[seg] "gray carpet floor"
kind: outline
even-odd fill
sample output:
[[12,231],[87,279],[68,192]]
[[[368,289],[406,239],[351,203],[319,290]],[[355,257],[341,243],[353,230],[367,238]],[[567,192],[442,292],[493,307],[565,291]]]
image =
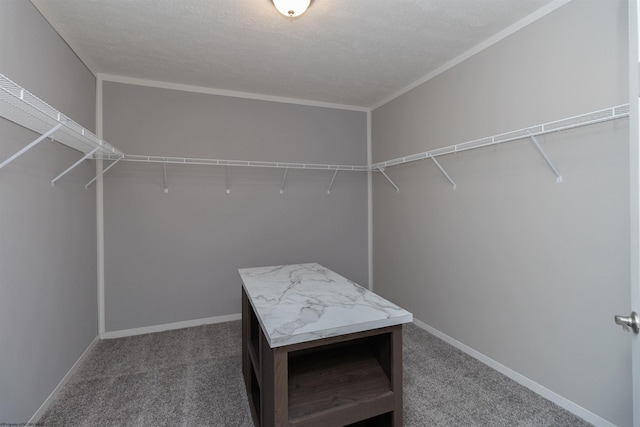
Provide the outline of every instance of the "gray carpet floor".
[[[101,341],[94,348],[41,419],[38,426],[226,426],[250,427],[252,423],[241,371],[241,323],[237,321],[131,337]],[[410,324],[405,326],[403,337],[404,422],[406,427],[421,426],[590,426],[586,422],[416,326]]]

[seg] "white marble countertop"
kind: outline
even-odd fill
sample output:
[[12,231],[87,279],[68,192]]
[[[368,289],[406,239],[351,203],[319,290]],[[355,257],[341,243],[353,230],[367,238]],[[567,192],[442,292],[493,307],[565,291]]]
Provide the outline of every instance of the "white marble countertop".
[[413,318],[412,314],[372,292],[328,269],[316,263],[239,269],[245,291],[271,347],[276,347],[411,322]]

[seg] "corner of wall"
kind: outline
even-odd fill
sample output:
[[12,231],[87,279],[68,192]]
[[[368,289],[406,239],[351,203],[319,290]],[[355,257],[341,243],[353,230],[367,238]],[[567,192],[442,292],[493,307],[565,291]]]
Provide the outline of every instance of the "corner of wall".
[[[105,320],[104,257],[104,208],[103,185],[103,180],[102,176],[103,164],[101,159],[96,159],[96,173],[98,177],[96,184],[96,222],[97,244],[97,291],[98,313],[98,331],[100,338],[105,334]],[[103,138],[103,78],[101,74],[96,75],[96,134],[99,138]]]
[[373,198],[373,187],[371,166],[372,164],[372,111],[368,109],[367,113],[367,165],[369,168],[367,179],[368,199],[367,197],[368,209],[368,269],[368,286],[369,290],[373,290],[374,285],[373,282]]

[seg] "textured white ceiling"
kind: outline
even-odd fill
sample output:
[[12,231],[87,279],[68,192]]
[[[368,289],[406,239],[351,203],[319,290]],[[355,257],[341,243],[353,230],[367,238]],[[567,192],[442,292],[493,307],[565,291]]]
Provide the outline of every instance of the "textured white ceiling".
[[269,0],[31,0],[93,72],[227,90],[355,106],[369,107],[385,99],[551,2],[551,0],[315,0],[304,15],[293,20],[279,14]]

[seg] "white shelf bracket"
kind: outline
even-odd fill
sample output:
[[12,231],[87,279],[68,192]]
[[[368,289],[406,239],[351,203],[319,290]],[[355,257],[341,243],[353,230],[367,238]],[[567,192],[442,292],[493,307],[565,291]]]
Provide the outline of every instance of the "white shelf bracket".
[[563,179],[561,175],[547,155],[546,153],[541,146],[538,141],[537,138],[528,131],[529,134],[532,141],[536,147],[539,152],[552,170],[556,176],[556,180],[558,183],[562,183]]
[[440,170],[445,176],[451,184],[454,190],[458,187],[457,186],[456,184],[443,168],[434,156],[431,155],[429,156]]
[[337,175],[339,171],[339,170],[336,169],[334,173],[331,181],[329,186],[327,190],[327,194],[330,194],[331,192],[331,190]]
[[13,155],[1,163],[0,164],[0,169],[2,168],[14,160],[27,151],[35,146],[48,137],[56,131],[63,126],[63,123],[58,123],[58,124],[35,140],[22,149],[17,152]]
[[394,183],[384,171],[383,168],[379,167],[376,168],[384,175],[384,176],[396,190],[396,192],[398,192],[400,191],[396,184]]
[[287,176],[289,168],[286,168],[285,171],[281,186],[280,193],[281,194],[285,193],[284,192],[284,189]]
[[166,163],[167,162],[163,163],[163,168],[164,186],[164,193],[168,193],[168,186],[166,168]]
[[226,193],[229,194],[230,194],[230,180],[231,168],[228,164],[227,168],[226,183]]
[[57,176],[51,181],[51,186],[54,187],[56,182],[76,167],[84,161],[86,160],[95,154],[95,153],[101,148],[97,147],[68,168]]
[[107,171],[117,164],[119,161],[123,159],[123,157],[119,157],[111,163],[108,167],[104,168],[102,172],[95,177],[85,185],[85,188],[88,189],[88,187],[100,177],[104,175]]

